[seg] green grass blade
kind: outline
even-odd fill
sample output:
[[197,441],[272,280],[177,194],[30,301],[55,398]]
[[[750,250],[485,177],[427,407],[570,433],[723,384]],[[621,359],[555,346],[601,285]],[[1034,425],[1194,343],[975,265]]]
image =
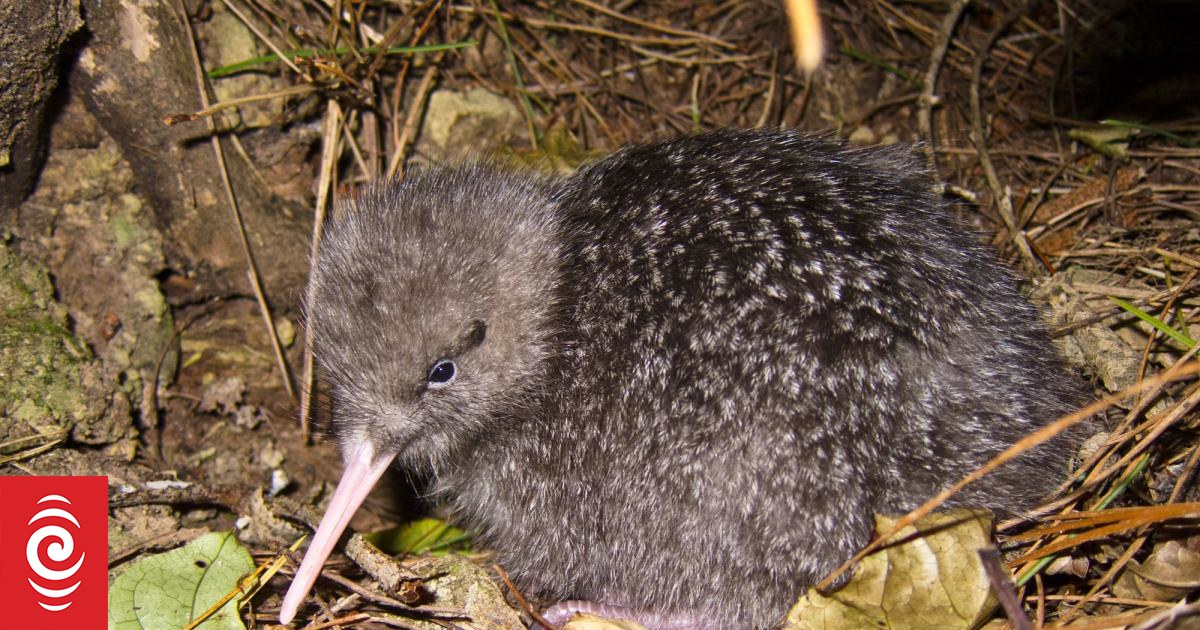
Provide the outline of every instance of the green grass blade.
[[535,117],[531,101],[523,81],[518,62],[509,37],[508,31],[499,6],[496,0],[489,0],[495,18],[498,26],[498,30],[505,48],[506,57],[511,67],[518,92],[523,107],[534,148],[537,149],[542,136],[535,124]]
[[894,74],[904,80],[911,83],[917,83],[916,79],[910,74],[879,56],[847,46],[843,46],[840,50],[840,52],[854,59],[876,66],[885,71]]
[[1123,309],[1151,325],[1159,331],[1184,345],[1186,349],[1191,349],[1196,343],[1184,333],[1177,330],[1169,326],[1159,319],[1128,302],[1119,298],[1112,296],[1108,296],[1109,299]]

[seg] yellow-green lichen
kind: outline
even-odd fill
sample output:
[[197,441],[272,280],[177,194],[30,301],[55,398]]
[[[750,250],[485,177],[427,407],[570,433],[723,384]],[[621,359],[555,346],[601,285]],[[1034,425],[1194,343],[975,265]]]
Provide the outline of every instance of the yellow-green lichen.
[[80,365],[93,359],[89,350],[69,332],[66,310],[53,299],[53,287],[45,270],[14,255],[5,244],[0,243],[0,375],[0,418],[8,417],[17,422],[5,422],[0,431],[0,439],[20,437],[30,432],[69,427],[86,417],[88,406],[81,382]]

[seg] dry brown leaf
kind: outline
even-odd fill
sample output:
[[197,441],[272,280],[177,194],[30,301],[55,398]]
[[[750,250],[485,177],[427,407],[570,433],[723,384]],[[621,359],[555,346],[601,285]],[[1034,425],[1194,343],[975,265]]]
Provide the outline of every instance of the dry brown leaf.
[[[930,515],[898,534],[905,543],[886,548],[864,559],[849,582],[837,592],[824,596],[811,589],[788,613],[784,630],[847,630],[866,627],[897,630],[909,628],[926,630],[971,628],[990,615],[996,605],[977,551],[991,544],[992,517],[988,512],[960,509]],[[876,534],[889,531],[898,518],[876,516]]]
[[1155,546],[1150,556],[1141,564],[1131,561],[1125,570],[1121,573],[1113,587],[1114,593],[1120,597],[1165,602],[1176,601],[1193,591],[1200,583],[1200,553],[1180,541],[1170,540]]
[[1090,201],[1101,199],[1110,194],[1115,195],[1131,189],[1145,174],[1142,169],[1135,167],[1119,168],[1113,178],[1106,175],[1094,177],[1065,194],[1049,201],[1037,209],[1032,218],[1032,222],[1040,224],[1048,223],[1061,214]]

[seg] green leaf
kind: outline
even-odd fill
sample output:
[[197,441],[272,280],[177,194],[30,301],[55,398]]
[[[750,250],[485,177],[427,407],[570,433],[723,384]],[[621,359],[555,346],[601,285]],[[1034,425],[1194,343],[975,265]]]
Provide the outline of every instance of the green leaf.
[[1124,158],[1127,154],[1129,140],[1138,132],[1134,129],[1126,127],[1103,126],[1099,127],[1073,128],[1068,131],[1069,137],[1083,142],[1102,154],[1114,158]]
[[[183,628],[226,595],[237,588],[240,578],[254,570],[255,564],[247,551],[237,542],[232,532],[205,534],[183,547],[136,561],[115,579],[109,591],[109,628],[117,630],[151,630]],[[204,630],[245,630],[237,611],[238,598],[232,598],[198,628]]]
[[395,527],[365,535],[364,538],[384,552],[391,554],[444,553],[453,549],[466,549],[469,536],[462,530],[439,519],[423,518]]

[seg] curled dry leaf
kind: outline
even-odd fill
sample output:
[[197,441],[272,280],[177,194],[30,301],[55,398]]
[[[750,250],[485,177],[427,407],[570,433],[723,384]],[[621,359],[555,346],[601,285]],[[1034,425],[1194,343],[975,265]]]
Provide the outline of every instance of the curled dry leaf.
[[[966,629],[975,627],[993,611],[996,604],[977,551],[991,544],[992,516],[986,511],[959,509],[932,514],[903,530],[893,539],[903,541],[864,558],[846,586],[827,596],[812,590],[798,601],[786,617],[785,630],[833,630],[862,628],[915,629]],[[876,534],[881,535],[890,530],[898,518],[876,516]]]
[[1089,559],[1085,557],[1079,557],[1063,556],[1055,559],[1044,571],[1046,575],[1070,575],[1081,578],[1086,576],[1091,564]]
[[[1114,584],[1114,593],[1120,597],[1156,601],[1177,601],[1200,586],[1200,553],[1185,542],[1170,540],[1155,546],[1149,557],[1141,564],[1131,561]],[[1193,538],[1189,541],[1194,545],[1198,540]]]

